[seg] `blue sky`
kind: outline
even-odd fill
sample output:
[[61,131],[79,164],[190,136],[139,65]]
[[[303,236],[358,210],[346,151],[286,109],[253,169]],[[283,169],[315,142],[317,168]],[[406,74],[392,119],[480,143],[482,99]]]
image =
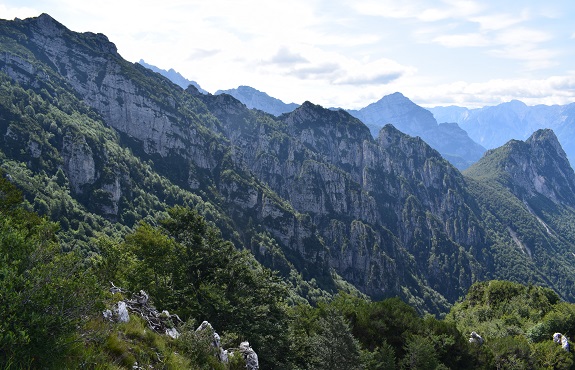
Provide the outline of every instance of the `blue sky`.
[[173,68],[211,92],[248,85],[287,102],[301,103],[306,100],[328,107],[361,108],[397,90],[422,106],[454,105],[477,107],[518,99],[528,104],[564,104],[575,102],[575,0],[544,1],[526,0],[483,1],[417,0],[392,1],[382,0],[293,0],[289,1],[257,0],[97,0],[0,0],[0,19],[25,18],[46,12],[74,31],[92,31],[106,34],[124,58],[136,63],[140,59],[164,69]]

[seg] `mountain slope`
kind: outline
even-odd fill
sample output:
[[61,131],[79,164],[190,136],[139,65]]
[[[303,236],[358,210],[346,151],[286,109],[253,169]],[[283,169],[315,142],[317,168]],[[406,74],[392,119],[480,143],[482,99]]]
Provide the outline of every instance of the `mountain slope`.
[[[279,117],[249,108],[228,94],[202,95],[192,86],[184,90],[157,73],[122,59],[104,35],[73,33],[46,14],[29,20],[0,22],[0,70],[5,74],[6,90],[15,99],[6,100],[5,111],[10,113],[1,127],[2,151],[10,161],[28,165],[36,177],[53,176],[61,169],[70,185],[71,197],[88,209],[96,199],[105,207],[93,207],[93,212],[124,225],[132,206],[142,203],[131,188],[156,177],[164,180],[142,187],[141,193],[160,194],[173,203],[181,202],[175,189],[181,189],[197,208],[213,210],[212,219],[239,248],[249,249],[262,262],[288,276],[300,274],[311,283],[332,292],[346,286],[346,281],[375,298],[399,295],[423,310],[443,313],[473,282],[515,271],[514,280],[543,282],[568,299],[575,298],[567,283],[574,265],[548,254],[548,260],[516,258],[516,241],[527,236],[550,243],[544,227],[516,227],[507,232],[508,209],[497,208],[498,201],[512,202],[492,191],[486,199],[483,190],[504,186],[493,179],[465,177],[420,138],[413,138],[387,124],[375,139],[361,121],[342,110],[328,110],[309,102]],[[26,107],[29,103],[15,104],[23,89],[33,101],[47,92],[44,104],[48,110],[57,108],[70,116],[65,123],[57,119],[47,121]],[[557,218],[555,234],[571,219],[571,205],[558,203],[559,199],[551,199],[544,211]],[[521,210],[513,213],[521,225],[535,225],[539,222],[519,200],[509,205]],[[553,247],[563,253],[571,250],[575,237],[564,233]],[[57,132],[34,141],[34,126]],[[146,175],[120,164],[132,161],[150,170]],[[423,111],[418,126],[438,125]],[[560,266],[565,275],[554,276],[549,266]],[[549,157],[562,169],[561,154]],[[44,166],[45,153],[51,152],[52,164]],[[147,215],[133,214],[131,223]],[[85,124],[82,114],[91,118],[91,126]],[[557,214],[551,206],[558,204],[562,207]],[[528,269],[503,268],[527,265]],[[560,188],[566,183],[554,182]]]
[[[465,172],[470,184],[469,190],[481,201],[483,217],[494,234],[494,240],[500,240],[494,246],[497,258],[495,269],[504,279],[516,279],[520,276],[534,272],[536,281],[553,286],[562,295],[573,295],[572,277],[574,262],[574,233],[571,227],[575,213],[575,199],[573,191],[575,187],[575,175],[555,135],[551,130],[539,130],[524,142],[513,140],[499,148],[488,151],[482,159]],[[514,243],[507,246],[498,243],[506,239]],[[515,261],[516,266],[510,271],[510,261]]]

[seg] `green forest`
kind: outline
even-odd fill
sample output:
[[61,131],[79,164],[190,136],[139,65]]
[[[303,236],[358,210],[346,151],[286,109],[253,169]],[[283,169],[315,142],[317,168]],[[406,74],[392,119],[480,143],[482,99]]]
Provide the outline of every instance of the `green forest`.
[[[573,355],[553,341],[553,333],[560,333],[569,338],[575,334],[575,305],[561,301],[558,295],[548,288],[495,280],[474,284],[463,299],[442,318],[421,314],[397,297],[373,302],[361,295],[342,292],[328,298],[319,297],[313,305],[299,297],[294,287],[260,264],[248,252],[239,250],[193,209],[179,206],[172,208],[154,224],[142,221],[123,237],[114,238],[104,235],[91,239],[101,253],[87,256],[69,250],[60,238],[61,226],[26,208],[21,192],[3,174],[0,180],[0,303],[0,327],[1,363],[3,369],[51,368],[56,369],[120,369],[133,367],[161,369],[245,369],[242,356],[234,356],[226,363],[220,363],[209,336],[194,330],[202,320],[208,320],[221,335],[222,348],[233,348],[246,339],[257,353],[262,369],[567,369],[573,366]],[[146,291],[156,308],[178,314],[183,322],[174,324],[181,335],[176,339],[150,329],[143,318],[134,312],[127,323],[110,322],[103,317],[102,311],[139,290]],[[469,342],[471,331],[483,336],[483,344]],[[110,293],[110,282],[123,288],[121,293]]]

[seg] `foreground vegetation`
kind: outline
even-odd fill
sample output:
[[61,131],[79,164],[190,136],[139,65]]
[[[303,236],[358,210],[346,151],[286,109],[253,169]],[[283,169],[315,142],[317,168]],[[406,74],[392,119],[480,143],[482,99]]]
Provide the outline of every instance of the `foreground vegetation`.
[[[136,362],[141,368],[172,369],[207,369],[246,368],[241,357],[233,357],[229,364],[221,364],[216,358],[210,337],[194,331],[201,321],[208,320],[221,335],[223,348],[237,347],[240,341],[248,340],[258,354],[262,369],[458,369],[462,368],[569,369],[573,364],[573,356],[551,340],[556,331],[572,338],[575,333],[575,305],[563,302],[551,289],[502,281],[481,282],[472,286],[464,300],[456,304],[444,319],[419,315],[416,310],[397,298],[372,302],[360,296],[342,293],[313,305],[294,298],[293,288],[261,265],[247,252],[238,250],[196,212],[187,208],[175,207],[155,226],[142,222],[124,237],[117,240],[102,236],[96,241],[98,253],[87,257],[74,252],[65,252],[58,238],[58,225],[24,208],[19,191],[3,175],[0,179],[0,305],[0,362],[3,369],[36,368],[90,368],[109,369],[132,368]],[[176,313],[186,322],[178,328],[181,335],[177,340],[155,332],[138,315],[132,314],[128,323],[114,323],[103,319],[101,311],[139,289],[145,290],[159,309]],[[478,332],[485,340],[483,346],[468,342],[470,331]],[[108,289],[110,281],[125,288],[125,293],[111,294]]]

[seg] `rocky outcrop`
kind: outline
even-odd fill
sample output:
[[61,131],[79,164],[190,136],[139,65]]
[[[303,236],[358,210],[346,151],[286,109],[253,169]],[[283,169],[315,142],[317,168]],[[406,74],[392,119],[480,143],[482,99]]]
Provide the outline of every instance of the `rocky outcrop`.
[[[177,314],[171,314],[165,310],[161,312],[149,304],[149,297],[147,293],[142,290],[138,293],[132,294],[131,298],[126,300],[117,302],[112,310],[107,309],[103,313],[104,318],[111,321],[122,322],[129,322],[129,312],[140,315],[148,324],[149,328],[158,333],[167,335],[175,339],[180,335],[176,327],[182,324],[182,321]],[[128,292],[112,284],[112,288],[110,290],[113,294],[118,293],[128,293]]]
[[196,330],[197,333],[206,332],[211,335],[213,339],[211,344],[214,348],[216,352],[216,355],[220,362],[224,363],[228,363],[228,351],[223,349],[221,346],[221,342],[219,334],[214,330],[211,324],[207,321],[203,321],[200,325]]
[[484,343],[484,339],[478,334],[474,331],[470,333],[469,343],[470,343],[478,345],[482,345]]
[[84,186],[93,184],[97,177],[96,166],[92,151],[90,147],[83,136],[79,137],[65,136],[64,139],[63,150],[64,168],[70,182],[73,191],[77,193],[82,193]]
[[103,312],[103,317],[108,320],[122,323],[129,322],[130,318],[129,317],[129,313],[127,307],[126,302],[120,300],[113,308],[112,310],[108,309]]
[[200,326],[196,329],[196,333],[202,334],[205,333],[213,338],[210,344],[214,349],[218,360],[223,363],[228,363],[231,358],[238,355],[242,356],[248,370],[259,370],[259,362],[257,353],[252,349],[248,341],[241,342],[238,348],[232,348],[224,350],[221,346],[220,337],[219,335],[208,321],[203,321]]
[[561,345],[564,351],[568,352],[570,351],[570,347],[569,342],[567,337],[560,333],[556,333],[553,335],[553,339],[554,343],[559,344]]
[[249,370],[258,370],[259,368],[259,362],[258,357],[256,353],[250,346],[249,342],[245,341],[241,343],[240,342],[239,351],[240,353],[243,357],[246,363],[246,369]]

